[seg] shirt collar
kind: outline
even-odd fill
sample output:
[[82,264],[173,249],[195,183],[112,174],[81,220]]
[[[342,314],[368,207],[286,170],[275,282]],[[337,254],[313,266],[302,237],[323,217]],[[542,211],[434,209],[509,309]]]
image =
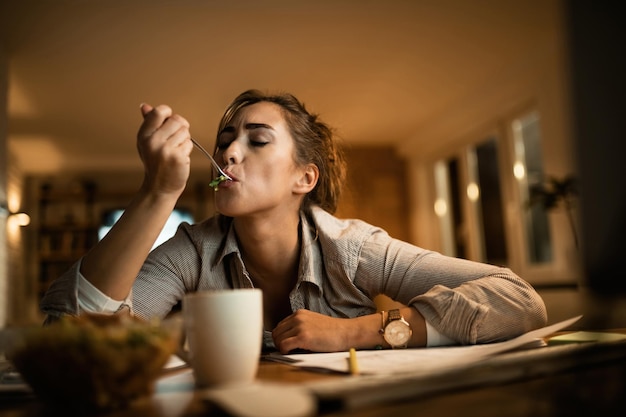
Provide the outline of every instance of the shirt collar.
[[310,221],[303,211],[300,212],[300,223],[302,240],[299,270],[298,285],[302,282],[309,282],[315,285],[322,291],[323,271],[323,265],[322,256],[319,244],[317,226]]
[[235,232],[233,223],[231,218],[218,219],[218,223],[220,223],[220,229],[225,231],[224,243],[221,247],[221,249],[217,251],[214,262],[212,266],[214,268],[220,264],[224,262],[224,258],[231,254],[235,253],[240,256],[240,250],[238,246],[237,238]]
[[[299,265],[298,285],[303,282],[309,282],[317,286],[321,292],[322,287],[323,273],[323,266],[322,257],[317,232],[317,228],[305,214],[303,210],[300,213],[300,232],[302,237],[301,250]],[[232,219],[225,225],[226,229],[224,243],[216,255],[213,267],[215,267],[222,263],[227,256],[234,253],[240,255],[240,251],[232,220]]]

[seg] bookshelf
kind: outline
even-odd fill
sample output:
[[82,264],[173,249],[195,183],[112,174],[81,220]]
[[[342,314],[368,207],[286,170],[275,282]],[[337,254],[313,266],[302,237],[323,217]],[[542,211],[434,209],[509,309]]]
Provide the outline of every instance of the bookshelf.
[[37,234],[37,247],[38,270],[37,290],[40,298],[47,289],[53,280],[57,278],[82,256],[97,242],[98,234],[99,218],[95,204],[97,196],[97,187],[94,182],[84,181],[56,182],[44,181],[38,187]]

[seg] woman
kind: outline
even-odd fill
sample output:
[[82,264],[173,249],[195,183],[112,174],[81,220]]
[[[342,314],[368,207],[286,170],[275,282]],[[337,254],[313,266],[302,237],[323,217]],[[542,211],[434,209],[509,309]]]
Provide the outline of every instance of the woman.
[[[84,310],[111,313],[128,308],[141,318],[165,317],[188,291],[255,286],[263,290],[264,304],[265,347],[287,352],[297,349],[316,351],[340,351],[357,348],[425,346],[484,343],[508,339],[546,324],[546,306],[532,287],[508,269],[445,256],[392,238],[383,230],[357,220],[341,220],[333,216],[344,179],[344,160],[333,139],[331,129],[289,94],[267,95],[253,89],[238,96],[225,112],[218,129],[215,156],[232,180],[220,183],[214,198],[218,215],[194,225],[183,224],[172,239],[149,252],[184,189],[189,175],[192,146],[188,122],[167,106],[140,105],[144,120],[138,132],[137,147],[145,168],[143,185],[125,212],[103,240],[52,285],[41,304],[49,320],[64,313],[77,314]],[[383,293],[407,306],[396,311],[376,313],[375,296]]]

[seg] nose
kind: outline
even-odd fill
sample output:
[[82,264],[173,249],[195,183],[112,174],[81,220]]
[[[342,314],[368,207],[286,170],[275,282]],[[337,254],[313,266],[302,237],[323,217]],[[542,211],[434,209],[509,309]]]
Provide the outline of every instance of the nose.
[[221,153],[221,157],[227,168],[230,165],[234,165],[241,162],[243,156],[242,149],[240,145],[239,140],[234,140],[225,148],[219,149],[217,153]]

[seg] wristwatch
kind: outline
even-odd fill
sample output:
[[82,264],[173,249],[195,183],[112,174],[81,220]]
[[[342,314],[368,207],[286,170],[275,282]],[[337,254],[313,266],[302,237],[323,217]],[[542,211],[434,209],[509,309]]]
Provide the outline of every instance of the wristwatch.
[[406,348],[412,334],[412,330],[409,323],[406,321],[400,313],[399,309],[388,310],[388,315],[386,323],[383,329],[383,336],[385,341],[393,348]]

